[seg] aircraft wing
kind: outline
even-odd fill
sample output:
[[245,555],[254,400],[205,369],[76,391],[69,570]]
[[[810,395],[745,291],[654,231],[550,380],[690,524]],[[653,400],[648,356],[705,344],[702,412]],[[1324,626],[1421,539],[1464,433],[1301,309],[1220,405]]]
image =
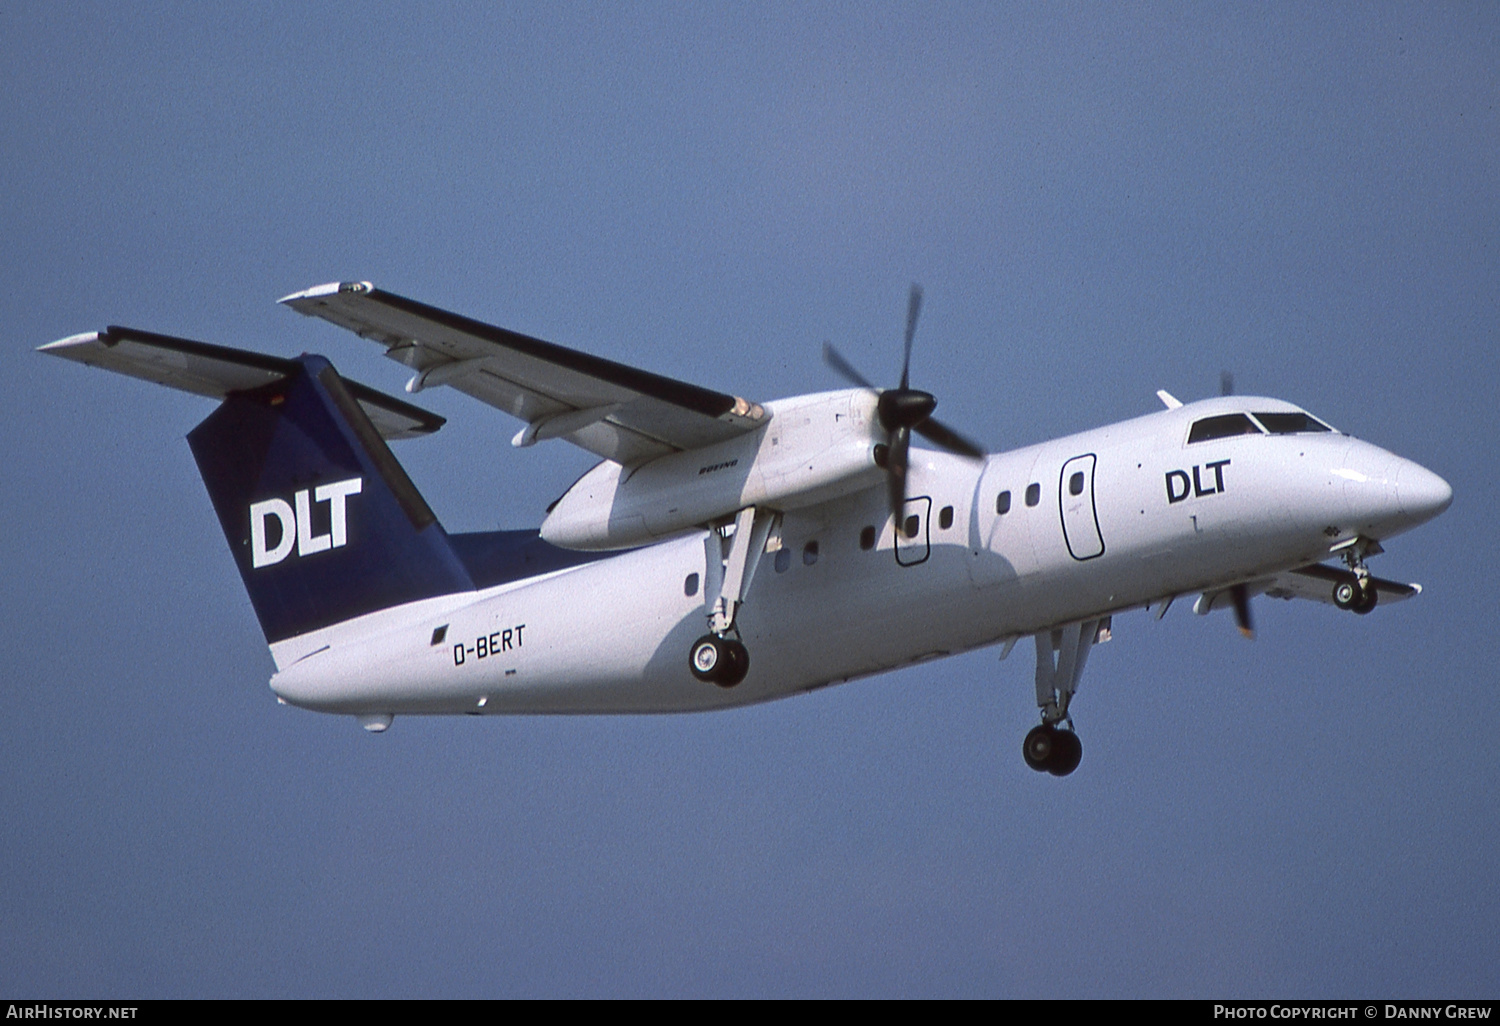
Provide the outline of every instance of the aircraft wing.
[[550,437],[561,437],[604,458],[629,466],[661,456],[719,442],[759,427],[768,416],[758,404],[583,353],[432,307],[379,289],[364,281],[326,284],[285,297],[280,301],[304,315],[322,318],[387,346],[387,355],[415,371],[407,391],[446,384],[526,422],[512,443],[521,447]]
[[[110,326],[104,331],[77,335],[39,347],[46,353],[216,399],[223,399],[230,393],[250,390],[273,382],[301,369],[296,361],[118,326]],[[383,438],[392,441],[436,432],[446,419],[346,378],[345,384]]]
[[[1282,573],[1277,576],[1247,583],[1250,594],[1264,594],[1269,597],[1288,600],[1299,598],[1322,602],[1333,605],[1333,590],[1335,585],[1342,582],[1355,582],[1355,576],[1346,569],[1325,564],[1313,564]],[[1372,577],[1371,581],[1377,590],[1381,605],[1409,598],[1422,592],[1419,584],[1408,584]],[[1228,588],[1205,593],[1194,607],[1195,611],[1205,614],[1213,610],[1231,608],[1234,600]]]
[[[1266,585],[1265,594],[1271,597],[1286,599],[1303,598],[1333,604],[1333,588],[1340,582],[1356,580],[1354,575],[1347,570],[1325,564],[1314,564],[1280,574]],[[1375,586],[1381,605],[1406,599],[1422,592],[1421,585],[1407,584],[1373,577],[1369,580]]]

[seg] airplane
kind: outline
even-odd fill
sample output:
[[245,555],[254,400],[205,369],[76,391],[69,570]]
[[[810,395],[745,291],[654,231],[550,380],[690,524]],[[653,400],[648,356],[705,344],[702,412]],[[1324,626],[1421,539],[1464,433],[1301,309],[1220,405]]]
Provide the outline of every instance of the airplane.
[[[1163,410],[1009,452],[989,453],[934,418],[935,397],[910,385],[909,369],[922,292],[911,288],[899,385],[877,388],[827,343],[824,359],[854,387],[761,402],[713,391],[441,310],[358,281],[298,291],[279,302],[378,343],[411,373],[405,392],[451,387],[522,421],[516,448],[561,438],[601,459],[548,507],[539,529],[447,534],[387,444],[436,432],[444,418],[342,376],[320,355],[288,359],[116,326],[43,345],[38,351],[210,397],[220,405],[186,436],[276,664],[269,686],[282,704],[352,716],[369,732],[385,731],[397,715],[699,712],[773,700],[984,646],[1035,642],[1037,723],[1023,739],[1023,759],[1033,770],[1066,777],[1082,760],[1071,708],[1091,647],[1111,638],[1115,614],[1148,608],[1159,620],[1179,597],[1194,595],[1197,614],[1226,608],[1249,637],[1253,596],[1317,600],[1357,614],[1418,594],[1420,586],[1373,577],[1366,563],[1392,537],[1438,516],[1453,499],[1449,483],[1424,467],[1339,431],[1298,406],[1275,398],[1227,395],[1186,404],[1158,391]],[[913,432],[937,447],[912,446]]]

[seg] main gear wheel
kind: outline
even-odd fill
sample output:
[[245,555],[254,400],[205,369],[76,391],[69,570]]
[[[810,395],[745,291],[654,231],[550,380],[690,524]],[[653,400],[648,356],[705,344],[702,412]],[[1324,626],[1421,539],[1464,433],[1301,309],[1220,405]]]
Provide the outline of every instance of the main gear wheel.
[[1023,755],[1028,766],[1039,772],[1045,771],[1059,777],[1071,774],[1081,762],[1082,750],[1081,741],[1074,732],[1047,725],[1040,725],[1029,732],[1023,744]]
[[689,661],[691,673],[699,680],[726,688],[734,687],[744,679],[749,669],[749,657],[747,648],[736,639],[709,634],[698,639],[691,648]]

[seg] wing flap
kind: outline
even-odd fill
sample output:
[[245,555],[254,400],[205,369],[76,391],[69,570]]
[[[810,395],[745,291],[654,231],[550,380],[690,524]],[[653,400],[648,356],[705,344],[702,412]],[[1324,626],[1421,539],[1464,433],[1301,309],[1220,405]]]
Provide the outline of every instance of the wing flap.
[[[232,393],[251,390],[275,382],[300,369],[294,360],[112,325],[104,331],[80,334],[39,347],[39,351],[220,401]],[[384,439],[396,440],[429,434],[439,429],[446,420],[439,416],[346,378],[344,383]]]
[[458,315],[380,290],[363,281],[323,285],[286,297],[280,301],[307,316],[318,317],[385,345],[389,356],[416,372],[409,391],[444,383],[534,426],[563,414],[612,407],[612,412],[574,431],[557,435],[605,458],[629,465],[671,453],[716,443],[760,427],[767,415],[761,407],[729,394],[709,390]]

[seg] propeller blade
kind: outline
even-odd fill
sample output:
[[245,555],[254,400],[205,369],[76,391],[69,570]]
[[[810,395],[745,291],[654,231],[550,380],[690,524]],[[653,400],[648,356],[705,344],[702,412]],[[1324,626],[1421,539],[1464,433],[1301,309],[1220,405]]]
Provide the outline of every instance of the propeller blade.
[[823,355],[825,363],[848,380],[862,387],[876,389],[876,387],[863,377],[828,341],[823,344]]
[[1231,587],[1230,592],[1237,626],[1241,634],[1248,639],[1254,640],[1254,631],[1250,608],[1250,599],[1247,585],[1239,584]]
[[1234,394],[1234,379],[1233,374],[1226,370],[1221,372],[1220,391],[1221,396],[1230,396]]
[[914,426],[914,430],[930,441],[951,452],[975,460],[983,460],[987,455],[982,449],[952,429],[932,418],[928,418],[925,422]]
[[887,458],[887,479],[888,497],[896,531],[901,532],[905,502],[910,430],[904,427],[899,427],[890,434],[889,452]]
[[909,294],[909,300],[905,339],[905,347],[902,372],[899,389],[906,390],[909,386],[909,366],[915,332],[921,307],[923,294],[920,285],[912,283]]

